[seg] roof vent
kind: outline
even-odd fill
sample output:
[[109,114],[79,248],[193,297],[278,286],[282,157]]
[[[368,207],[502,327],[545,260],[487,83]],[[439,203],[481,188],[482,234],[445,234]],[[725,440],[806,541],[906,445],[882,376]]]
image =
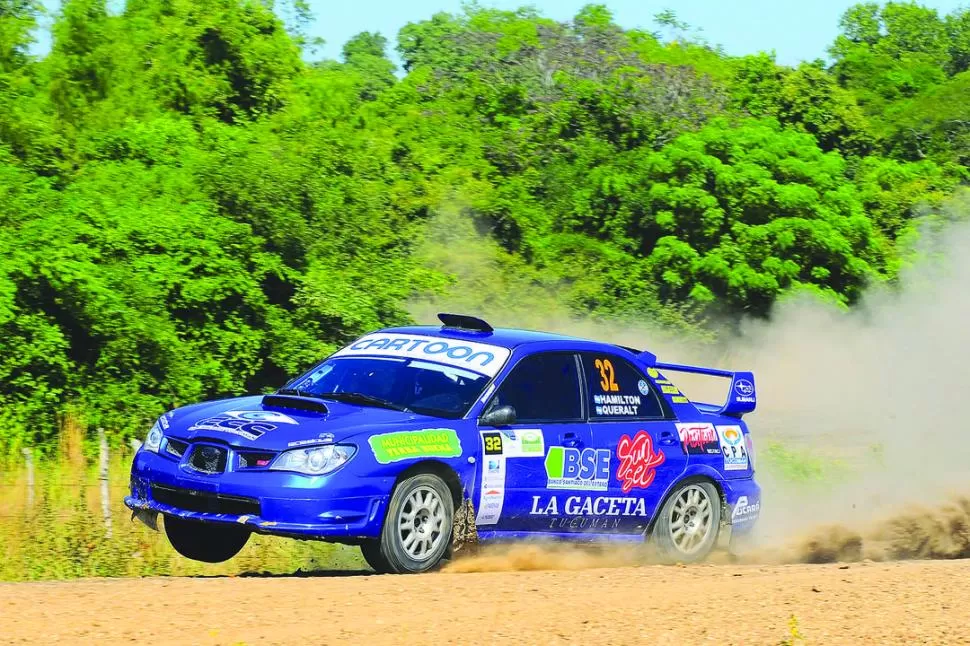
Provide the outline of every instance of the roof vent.
[[439,313],[438,318],[443,323],[443,327],[469,331],[484,332],[493,332],[493,327],[483,320],[476,317],[458,314],[443,313]]

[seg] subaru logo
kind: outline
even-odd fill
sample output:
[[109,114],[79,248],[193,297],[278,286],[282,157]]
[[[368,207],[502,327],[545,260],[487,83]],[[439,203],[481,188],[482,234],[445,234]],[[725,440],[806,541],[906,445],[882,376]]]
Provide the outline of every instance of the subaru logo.
[[206,471],[216,471],[218,468],[218,463],[220,455],[219,450],[213,447],[203,447],[201,451],[202,456]]
[[734,387],[737,394],[742,397],[750,397],[754,392],[754,386],[752,382],[746,379],[738,379],[735,383]]

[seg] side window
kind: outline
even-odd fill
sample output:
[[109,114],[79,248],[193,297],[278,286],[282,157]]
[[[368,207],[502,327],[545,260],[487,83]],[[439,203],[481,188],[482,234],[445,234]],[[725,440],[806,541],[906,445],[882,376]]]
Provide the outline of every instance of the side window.
[[574,353],[541,353],[525,357],[515,366],[498,389],[489,406],[489,409],[509,404],[515,408],[517,422],[549,422],[582,420],[582,411],[579,376]]
[[656,394],[646,379],[635,367],[625,360],[613,355],[597,353],[582,353],[581,358],[588,386],[589,399],[588,406],[590,420],[663,418],[663,412]]

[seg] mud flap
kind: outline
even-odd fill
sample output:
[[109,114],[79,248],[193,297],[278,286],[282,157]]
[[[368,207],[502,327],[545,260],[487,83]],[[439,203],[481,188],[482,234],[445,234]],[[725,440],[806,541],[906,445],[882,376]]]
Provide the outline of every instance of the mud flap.
[[455,512],[453,524],[453,532],[451,546],[449,551],[451,559],[470,551],[477,545],[478,540],[475,522],[476,515],[474,507],[470,499],[465,499],[460,507]]
[[158,512],[144,509],[133,510],[132,514],[131,521],[137,519],[154,531],[159,531],[157,522]]
[[732,540],[733,528],[731,521],[732,513],[732,508],[722,497],[721,508],[721,526],[719,530],[718,539],[714,547],[715,550],[729,551]]

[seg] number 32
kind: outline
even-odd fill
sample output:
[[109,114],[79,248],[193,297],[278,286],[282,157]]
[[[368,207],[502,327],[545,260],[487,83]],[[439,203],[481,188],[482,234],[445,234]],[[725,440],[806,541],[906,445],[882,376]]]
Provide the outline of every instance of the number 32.
[[615,392],[619,391],[619,387],[615,380],[615,373],[614,368],[610,360],[606,359],[596,359],[594,365],[599,371],[601,379],[600,383],[601,387],[604,392]]
[[485,436],[484,438],[485,452],[492,454],[502,454],[502,442],[500,437],[496,435],[492,436]]

